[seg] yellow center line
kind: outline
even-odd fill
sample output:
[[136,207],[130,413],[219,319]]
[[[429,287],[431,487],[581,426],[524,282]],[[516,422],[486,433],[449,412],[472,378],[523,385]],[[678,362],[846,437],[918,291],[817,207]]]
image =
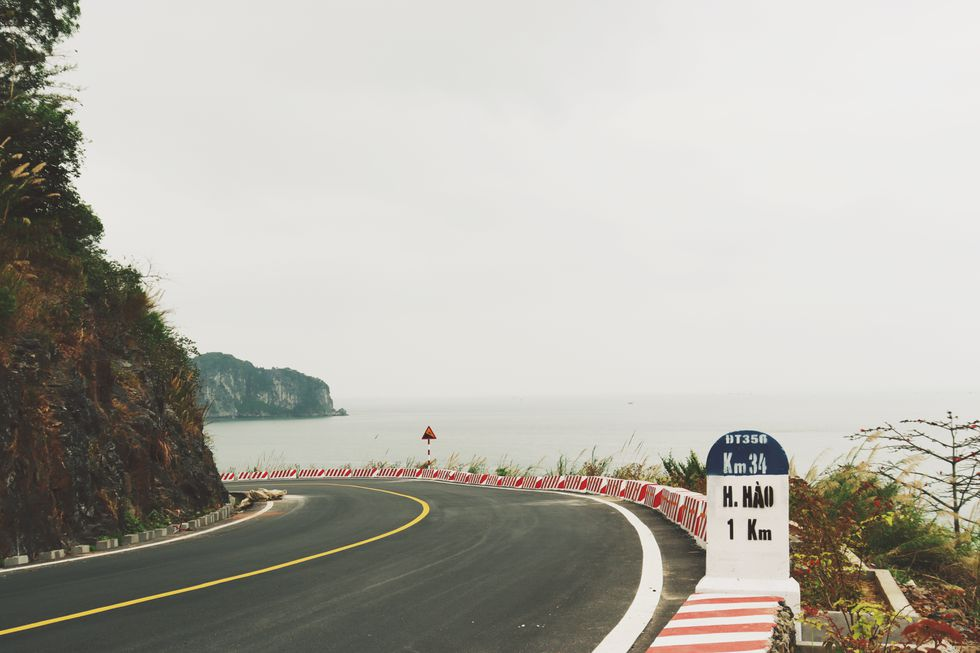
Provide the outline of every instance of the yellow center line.
[[352,549],[392,536],[417,524],[428,516],[430,509],[428,502],[416,497],[388,490],[364,486],[328,483],[324,485],[355,488],[388,494],[409,499],[421,505],[422,509],[414,519],[390,531],[357,542],[260,569],[206,582],[199,584],[96,608],[44,620],[6,629],[0,631],[0,636],[42,627],[49,625],[135,605],[199,590],[275,571]]

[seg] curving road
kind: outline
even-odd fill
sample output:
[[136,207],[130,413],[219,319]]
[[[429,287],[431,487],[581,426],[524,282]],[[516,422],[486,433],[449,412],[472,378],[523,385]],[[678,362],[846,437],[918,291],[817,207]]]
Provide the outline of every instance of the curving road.
[[[0,631],[108,606],[118,607],[0,636],[0,648],[3,652],[61,650],[90,651],[245,651],[278,648],[349,652],[438,651],[504,652],[591,651],[621,619],[633,599],[640,578],[641,552],[638,534],[620,513],[597,501],[572,495],[510,491],[426,482],[398,481],[309,482],[283,483],[292,497],[247,522],[179,543],[70,563],[0,574]],[[628,505],[655,534],[664,556],[665,583],[658,611],[635,650],[641,650],[692,589],[703,566],[703,556],[685,536],[650,510]],[[173,592],[216,580],[224,582],[179,593]],[[130,605],[118,605],[160,594],[168,595]],[[278,568],[236,578],[274,565]]]

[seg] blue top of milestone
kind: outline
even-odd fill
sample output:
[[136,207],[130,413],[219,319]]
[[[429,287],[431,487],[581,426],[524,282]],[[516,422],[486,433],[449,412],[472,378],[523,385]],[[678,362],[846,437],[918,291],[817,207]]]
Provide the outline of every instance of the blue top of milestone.
[[728,433],[718,439],[710,449],[707,460],[707,475],[714,476],[788,475],[789,467],[787,456],[779,443],[770,435],[755,430],[743,430]]

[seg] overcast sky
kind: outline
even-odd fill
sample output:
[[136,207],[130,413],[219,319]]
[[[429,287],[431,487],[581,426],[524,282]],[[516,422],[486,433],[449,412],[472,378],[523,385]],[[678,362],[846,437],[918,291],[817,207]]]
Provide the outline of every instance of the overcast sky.
[[83,87],[79,117],[90,144],[80,190],[105,222],[107,251],[163,276],[163,300],[172,322],[204,351],[225,351],[263,366],[290,366],[328,380],[336,398],[379,396],[868,390],[975,390],[980,361],[980,219],[980,5],[973,2],[575,2],[571,1],[413,2],[145,2],[83,1],[82,29],[66,50],[79,66],[72,79]]

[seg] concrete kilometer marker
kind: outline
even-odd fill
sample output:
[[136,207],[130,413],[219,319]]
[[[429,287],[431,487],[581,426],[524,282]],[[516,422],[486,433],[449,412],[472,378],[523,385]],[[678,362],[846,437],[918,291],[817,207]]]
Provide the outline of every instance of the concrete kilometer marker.
[[753,594],[781,596],[796,615],[800,613],[800,590],[798,582],[790,577],[789,554],[789,492],[788,459],[783,449],[772,436],[758,431],[734,431],[719,438],[708,452],[707,464],[706,574],[697,585],[696,592],[700,594]]

